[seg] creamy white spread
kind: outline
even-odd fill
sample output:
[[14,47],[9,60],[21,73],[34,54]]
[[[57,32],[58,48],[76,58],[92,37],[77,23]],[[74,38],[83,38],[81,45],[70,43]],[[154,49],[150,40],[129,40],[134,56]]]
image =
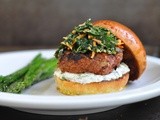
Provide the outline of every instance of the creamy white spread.
[[88,73],[76,74],[75,73],[63,72],[59,69],[57,69],[54,73],[54,75],[60,78],[61,79],[67,80],[70,81],[79,83],[84,84],[95,82],[109,81],[117,79],[121,77],[125,74],[129,72],[130,70],[128,66],[124,63],[121,63],[118,67],[109,74],[105,75],[97,75],[92,73]]

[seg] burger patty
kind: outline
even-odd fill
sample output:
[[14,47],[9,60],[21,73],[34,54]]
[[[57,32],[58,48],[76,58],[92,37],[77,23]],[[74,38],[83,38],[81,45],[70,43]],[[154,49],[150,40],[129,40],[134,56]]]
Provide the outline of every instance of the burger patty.
[[115,67],[119,65],[122,60],[123,56],[123,55],[122,51],[117,53],[118,54],[112,55],[104,53],[95,53],[97,54],[93,57],[95,58],[90,58],[90,54],[86,54],[74,53],[70,51],[65,51],[60,57],[58,64],[58,66],[61,70],[62,72],[79,73],[83,73],[88,72],[96,74],[103,75],[110,73]]

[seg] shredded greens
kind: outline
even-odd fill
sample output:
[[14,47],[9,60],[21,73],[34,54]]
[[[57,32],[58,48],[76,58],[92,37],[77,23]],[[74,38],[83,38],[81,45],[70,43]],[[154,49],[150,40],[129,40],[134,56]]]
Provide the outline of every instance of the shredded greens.
[[74,28],[71,33],[70,33],[65,37],[63,37],[63,41],[61,43],[58,49],[55,54],[56,57],[58,58],[62,52],[66,50],[70,50],[75,53],[85,53],[90,52],[92,53],[91,58],[93,58],[96,52],[97,53],[101,53],[103,52],[109,54],[115,54],[117,53],[117,49],[116,48],[118,44],[119,41],[117,37],[113,35],[110,31],[104,28],[96,26],[93,26],[92,22],[91,24],[91,19],[88,19],[87,21],[82,24],[79,25]]

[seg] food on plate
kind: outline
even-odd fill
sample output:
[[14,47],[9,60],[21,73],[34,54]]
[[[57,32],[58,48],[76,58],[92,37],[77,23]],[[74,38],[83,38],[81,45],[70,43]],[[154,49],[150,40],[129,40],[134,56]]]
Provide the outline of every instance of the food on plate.
[[57,89],[62,93],[68,95],[80,95],[89,94],[106,93],[119,91],[123,89],[127,84],[129,80],[135,80],[139,78],[145,70],[146,66],[146,53],[142,43],[134,32],[124,25],[120,23],[114,21],[108,20],[100,20],[92,23],[90,19],[85,22],[77,26],[65,37],[63,37],[63,40],[60,45],[55,54],[56,58],[58,58],[58,67],[54,73],[55,80],[57,85]]
[[42,57],[42,54],[39,54],[34,57],[34,58],[29,64],[13,73],[9,75],[5,76],[0,76],[0,91],[5,92],[16,93],[20,93],[27,88],[40,81],[44,80],[48,78],[51,78],[53,75],[54,70],[57,66],[57,59],[55,58],[51,58],[47,59]]

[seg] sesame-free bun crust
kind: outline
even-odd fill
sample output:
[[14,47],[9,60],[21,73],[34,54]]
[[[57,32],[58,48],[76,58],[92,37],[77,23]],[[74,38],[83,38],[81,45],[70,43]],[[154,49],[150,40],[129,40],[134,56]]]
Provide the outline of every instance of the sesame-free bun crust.
[[62,80],[58,77],[55,77],[55,81],[57,86],[57,89],[62,93],[68,95],[77,95],[92,94],[105,93],[116,92],[122,90],[126,85],[128,81],[129,75],[129,73],[126,74],[122,77],[118,79],[110,81],[102,82],[95,82],[86,84],[82,84],[74,82],[73,82],[66,80]]
[[144,48],[140,40],[137,36],[132,30],[127,27],[126,26],[114,21],[108,20],[100,20],[93,23],[96,26],[102,27],[107,29],[111,31],[115,36],[123,41],[124,45],[124,55],[123,60],[129,67],[131,71],[130,70],[130,74],[129,78],[130,80],[134,80],[140,77],[141,75],[144,71],[146,67],[146,53]]

